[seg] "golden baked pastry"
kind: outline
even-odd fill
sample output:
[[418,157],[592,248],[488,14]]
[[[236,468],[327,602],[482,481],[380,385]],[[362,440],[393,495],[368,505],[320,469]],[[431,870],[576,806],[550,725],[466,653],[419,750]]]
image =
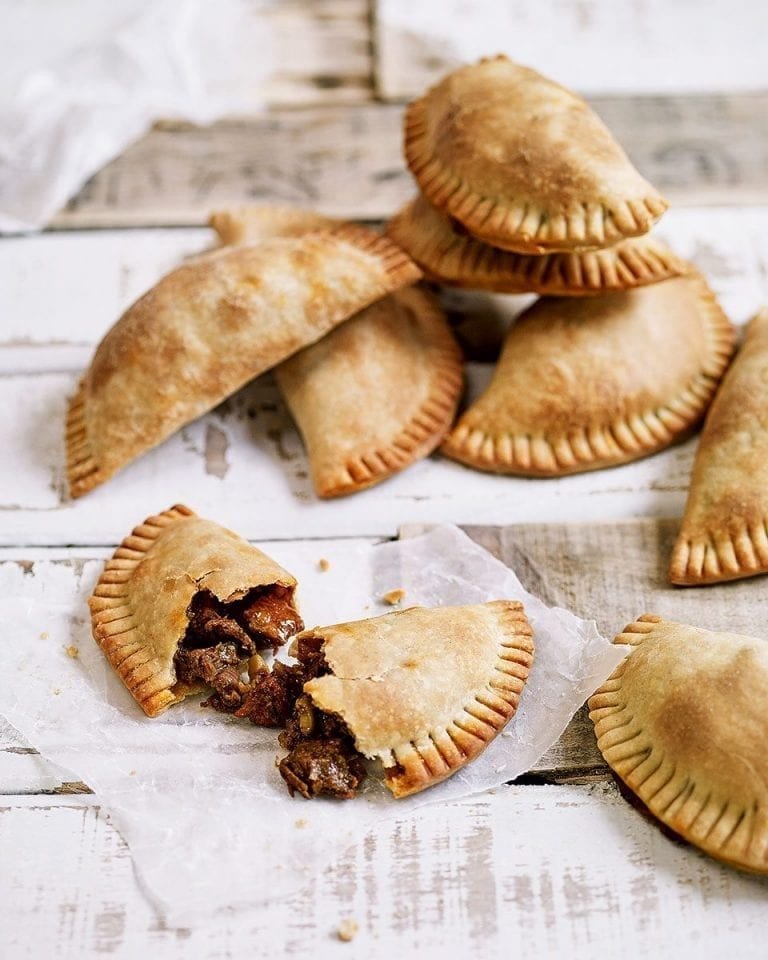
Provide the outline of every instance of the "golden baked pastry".
[[733,347],[733,329],[700,275],[695,274],[632,290],[589,298],[543,298],[522,314],[508,334],[490,386],[459,420],[441,448],[449,456],[477,468],[502,473],[555,476],[623,463],[660,450],[690,433],[705,411],[730,358]]
[[462,384],[462,355],[441,308],[428,291],[410,286],[376,302],[311,347],[299,352],[275,369],[277,382],[304,439],[316,494],[325,498],[356,492],[378,482],[433,452],[453,424]]
[[533,255],[519,254],[493,247],[474,238],[454,219],[433,207],[424,197],[420,196],[408,204],[389,221],[386,232],[421,268],[429,279],[456,287],[489,290],[502,293],[532,292],[551,295],[576,296],[628,289],[685,274],[691,268],[656,238],[644,237],[624,240],[604,249]]
[[372,302],[419,278],[420,270],[390,241],[361,228],[346,226],[337,231],[226,248],[201,256],[171,272],[123,314],[101,342],[70,406],[67,424],[67,471],[71,496],[83,495],[193,419],[205,413],[250,380],[316,340]]
[[538,253],[606,246],[623,238],[645,234],[668,206],[658,192],[638,173],[600,119],[580,97],[534,71],[499,55],[453,71],[407,108],[405,120],[405,156],[426,198],[462,223],[477,238],[494,246],[523,253]]
[[335,229],[342,225],[343,221],[301,208],[263,205],[252,205],[216,211],[210,215],[209,224],[216,232],[223,245],[235,245],[253,242],[273,237],[298,237],[307,233]]
[[634,648],[588,703],[600,750],[609,765],[660,821],[706,853],[733,866],[768,875],[768,748],[768,642],[750,637],[710,631],[645,614],[629,626],[614,641]]
[[[361,756],[382,761],[388,787],[396,797],[406,796],[444,780],[478,755],[515,714],[533,660],[534,644],[521,602],[502,600],[472,606],[428,608],[416,607],[365,620],[316,628],[298,635],[292,646],[307,679],[282,743],[292,751],[280,762],[280,770],[290,789],[308,797],[327,791],[338,797],[352,795],[363,775]],[[349,791],[333,781],[337,768],[352,767]],[[323,789],[330,778],[332,790]]]
[[[323,498],[355,493],[386,478],[431,453],[451,428],[461,390],[463,369],[461,352],[437,301],[424,290],[410,286],[371,305],[318,342],[297,353],[275,369],[277,382],[303,437],[316,493]],[[224,243],[249,242],[276,236],[297,236],[339,223],[307,209],[253,206],[212,214],[211,223]]]
[[682,526],[673,551],[669,573],[672,583],[684,585],[706,584],[746,577],[768,572],[768,308],[764,308],[748,325],[744,342],[715,397],[705,423],[696,455]]
[[179,504],[137,526],[108,561],[89,601],[93,636],[127,688],[148,716],[154,717],[192,693],[205,689],[212,690],[211,705],[228,713],[239,708],[244,690],[239,678],[244,662],[261,649],[278,646],[303,627],[294,602],[295,578],[258,549],[226,529]]

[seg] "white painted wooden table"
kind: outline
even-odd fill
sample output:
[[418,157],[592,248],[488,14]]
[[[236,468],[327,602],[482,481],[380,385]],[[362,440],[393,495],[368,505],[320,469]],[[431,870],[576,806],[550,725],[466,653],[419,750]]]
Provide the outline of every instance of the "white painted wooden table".
[[[23,597],[66,570],[74,585],[86,559],[100,559],[141,518],[179,499],[261,543],[287,540],[309,576],[316,557],[332,561],[327,583],[354,590],[357,559],[405,523],[585,522],[680,515],[696,440],[636,464],[551,482],[483,476],[436,456],[364,495],[323,504],[313,497],[301,443],[267,375],[78,503],[63,500],[63,415],[67,399],[96,342],[125,306],[166,270],[212,241],[203,220],[211,205],[257,198],[314,203],[330,212],[373,218],[388,212],[412,191],[398,155],[396,100],[415,91],[442,62],[430,45],[403,59],[409,5],[387,1],[398,24],[377,23],[379,62],[371,60],[369,6],[364,0],[290,1],[276,15],[278,35],[301,37],[303,56],[284,59],[272,87],[273,112],[266,118],[219,124],[205,132],[167,123],[101,172],[57,219],[58,232],[0,241],[0,398],[3,462],[0,478],[0,579]],[[489,794],[423,811],[413,820],[384,822],[328,866],[289,901],[254,911],[221,915],[190,928],[170,929],[158,920],[136,883],[129,851],[92,794],[49,765],[5,726],[0,732],[0,956],[14,958],[317,956],[505,957],[523,951],[538,957],[667,957],[764,956],[768,885],[725,868],[666,838],[622,799],[597,754],[583,716],[529,778]],[[659,232],[702,268],[733,319],[741,324],[768,295],[768,138],[765,94],[702,95],[708,79],[701,74],[686,96],[597,98],[646,172],[677,202]],[[480,298],[468,303],[477,320],[458,324],[473,341],[473,328],[493,331],[521,301]],[[606,4],[562,3],[586,44],[593,44]],[[354,918],[360,929],[353,943],[341,943],[334,933],[344,918]],[[488,376],[487,364],[472,363],[471,390]]]

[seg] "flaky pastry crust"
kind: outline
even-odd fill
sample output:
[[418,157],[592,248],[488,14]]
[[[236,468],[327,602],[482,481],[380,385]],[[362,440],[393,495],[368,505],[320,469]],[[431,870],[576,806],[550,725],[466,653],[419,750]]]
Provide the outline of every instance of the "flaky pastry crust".
[[645,234],[666,209],[667,202],[637,171],[597,115],[580,97],[536,72],[499,55],[453,71],[407,108],[405,120],[405,156],[422,192],[436,206],[457,219],[479,239],[494,246],[522,253],[535,253],[603,247],[627,237]]
[[461,288],[489,290],[502,293],[535,292],[543,295],[580,296],[634,288],[684,274],[691,266],[676,256],[660,241],[650,236],[624,240],[604,249],[532,255],[521,254],[499,249],[474,238],[451,217],[433,207],[425,198],[420,196],[401,209],[387,224],[386,232],[421,268],[428,279]]
[[707,416],[696,455],[682,526],[673,550],[669,573],[671,582],[682,585],[698,585],[742,578],[768,572],[768,308],[763,308],[748,325],[744,342],[717,393]]
[[101,342],[69,408],[66,432],[68,481],[72,497],[85,494],[190,421],[204,413],[258,375],[319,338],[370,303],[418,279],[421,271],[390,241],[359,227],[345,226],[335,231],[225,248],[197,258],[170,273],[126,311]]
[[730,633],[716,633],[646,614],[626,628],[614,641],[634,649],[589,701],[590,716],[594,724],[599,748],[608,764],[656,817],[685,839],[715,858],[746,870],[768,875],[768,712],[768,642]]
[[188,609],[194,595],[205,589],[223,603],[241,599],[254,588],[280,585],[294,592],[297,580],[268,556],[231,531],[202,517],[180,504],[146,520],[125,538],[107,563],[90,599],[92,635],[129,691],[147,715],[153,718],[194,691],[177,682],[173,659],[189,623]]
[[370,306],[316,344],[294,355],[276,369],[277,383],[302,434],[307,451],[314,487],[320,497],[333,497],[357,492],[386,478],[433,452],[453,424],[462,384],[462,355],[441,308],[428,292],[415,286],[398,291]]
[[482,752],[515,713],[532,664],[534,649],[532,634],[521,602],[504,600],[471,606],[432,608],[416,607],[367,620],[317,628],[300,635],[323,638],[322,650],[331,673],[305,683],[304,689],[318,709],[340,716],[355,740],[356,748],[367,757],[382,760],[388,787],[396,797],[403,797],[442,781]]
[[628,462],[657,451],[687,436],[704,414],[733,351],[733,329],[703,279],[697,273],[641,288],[587,299],[543,298],[522,314],[510,330],[490,386],[459,420],[441,448],[447,455],[469,465],[492,472],[542,476],[556,476]]

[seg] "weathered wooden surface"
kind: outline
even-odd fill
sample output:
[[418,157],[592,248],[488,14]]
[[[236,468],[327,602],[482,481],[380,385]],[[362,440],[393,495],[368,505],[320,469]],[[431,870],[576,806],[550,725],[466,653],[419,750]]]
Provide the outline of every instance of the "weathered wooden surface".
[[[12,958],[30,960],[110,955],[127,959],[148,954],[157,960],[290,957],[364,957],[387,960],[393,956],[436,958],[480,956],[492,960],[506,960],[514,943],[540,958],[624,956],[646,960],[719,957],[729,952],[743,958],[761,956],[767,881],[737,873],[671,841],[633,810],[609,783],[589,786],[514,786],[468,801],[424,809],[410,821],[384,820],[294,896],[260,910],[220,915],[191,929],[166,927],[138,893],[127,847],[97,807],[78,798],[12,801],[0,809],[0,895],[4,916],[13,919]],[[335,932],[345,918],[354,919],[360,928],[352,944],[340,943]],[[254,884],[269,883],[254,863]]]
[[376,0],[375,9],[377,91],[385,98],[405,99],[418,94],[458,64],[502,52],[578,90],[592,93],[613,92],[674,94],[718,89],[734,91],[768,88],[768,73],[760,46],[753,39],[768,32],[768,8],[759,0],[710,0],[670,3],[666,0],[620,3],[611,0],[549,0],[545,4],[516,0],[430,0],[416,4],[410,0]]
[[[401,105],[374,104],[278,110],[247,120],[224,120],[204,129],[180,124],[162,124],[95,175],[53,222],[60,227],[202,224],[213,207],[264,201],[314,206],[332,215],[362,218],[386,218],[416,190],[402,158]],[[746,94],[661,97],[598,97],[591,100],[643,173],[676,204],[764,203],[768,201],[768,125],[754,120],[768,114],[768,93]]]

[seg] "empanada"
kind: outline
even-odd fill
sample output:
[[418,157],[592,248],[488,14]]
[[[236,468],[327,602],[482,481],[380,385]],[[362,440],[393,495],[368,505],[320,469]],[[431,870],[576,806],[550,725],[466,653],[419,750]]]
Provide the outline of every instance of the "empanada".
[[224,527],[195,515],[190,509],[179,504],[139,525],[122,543],[107,564],[89,600],[93,636],[127,688],[148,716],[155,716],[192,693],[205,689],[212,690],[211,705],[229,713],[240,707],[245,687],[239,677],[245,662],[262,648],[276,648],[304,627],[294,603],[295,578],[258,549]]
[[70,406],[67,424],[67,469],[71,496],[83,495],[188,422],[206,412],[250,380],[316,340],[372,302],[418,279],[421,271],[390,241],[358,227],[344,226],[333,232],[317,233],[298,238],[276,238],[256,244],[228,247],[194,259],[166,276],[128,310],[102,340]]
[[522,314],[508,334],[490,386],[461,418],[441,448],[447,455],[475,467],[501,473],[555,476],[623,463],[659,450],[689,434],[704,413],[731,356],[734,330],[701,277],[693,274],[630,291],[587,298],[543,298]]
[[[438,302],[423,289],[409,287],[371,305],[318,342],[296,354],[275,369],[278,385],[303,437],[317,494],[324,498],[354,493],[381,481],[427,455],[439,444],[453,423],[462,383],[462,355]],[[211,222],[224,242],[252,241],[282,235],[298,236],[334,222],[310,210],[254,206],[212,215]]]
[[425,198],[420,196],[400,210],[389,222],[385,231],[421,268],[429,279],[456,287],[489,290],[502,293],[534,292],[539,294],[577,296],[627,289],[656,282],[686,273],[690,267],[652,236],[624,240],[602,250],[534,255],[519,254],[493,247],[474,238],[454,219],[433,207]]
[[692,585],[719,582],[768,572],[768,309],[764,308],[748,325],[744,342],[713,401],[704,426],[696,456],[682,526],[673,551],[669,575],[673,584]]
[[216,211],[210,215],[209,224],[216,232],[223,245],[235,245],[253,242],[273,237],[298,237],[307,233],[335,229],[342,225],[343,221],[301,208],[263,205],[252,205]]
[[424,194],[433,204],[458,220],[481,241],[524,254],[603,247],[626,237],[644,235],[668,206],[658,192],[637,172],[601,120],[581,98],[532,70],[499,55],[453,71],[407,108],[405,123],[405,152],[407,161]]
[[416,607],[366,620],[315,628],[299,635],[291,646],[300,663],[292,669],[304,684],[294,691],[295,708],[280,742],[291,752],[280,762],[280,771],[290,788],[308,798],[321,793],[342,797],[352,796],[364,774],[363,757],[382,761],[388,787],[397,798],[412,794],[445,779],[481,753],[515,713],[530,669],[534,650],[532,633],[520,601],[502,600],[472,606],[428,608]]
[[277,382],[304,439],[315,489],[320,497],[332,497],[355,492],[378,482],[427,455],[441,442],[453,422],[462,385],[462,355],[441,308],[428,291],[410,286],[370,306],[317,343],[291,357],[275,370]]
[[657,818],[681,836],[715,858],[746,870],[768,874],[768,641],[727,633],[716,633],[645,614],[614,640],[634,648],[613,674],[589,700],[590,716],[594,723],[598,745],[606,761]]

